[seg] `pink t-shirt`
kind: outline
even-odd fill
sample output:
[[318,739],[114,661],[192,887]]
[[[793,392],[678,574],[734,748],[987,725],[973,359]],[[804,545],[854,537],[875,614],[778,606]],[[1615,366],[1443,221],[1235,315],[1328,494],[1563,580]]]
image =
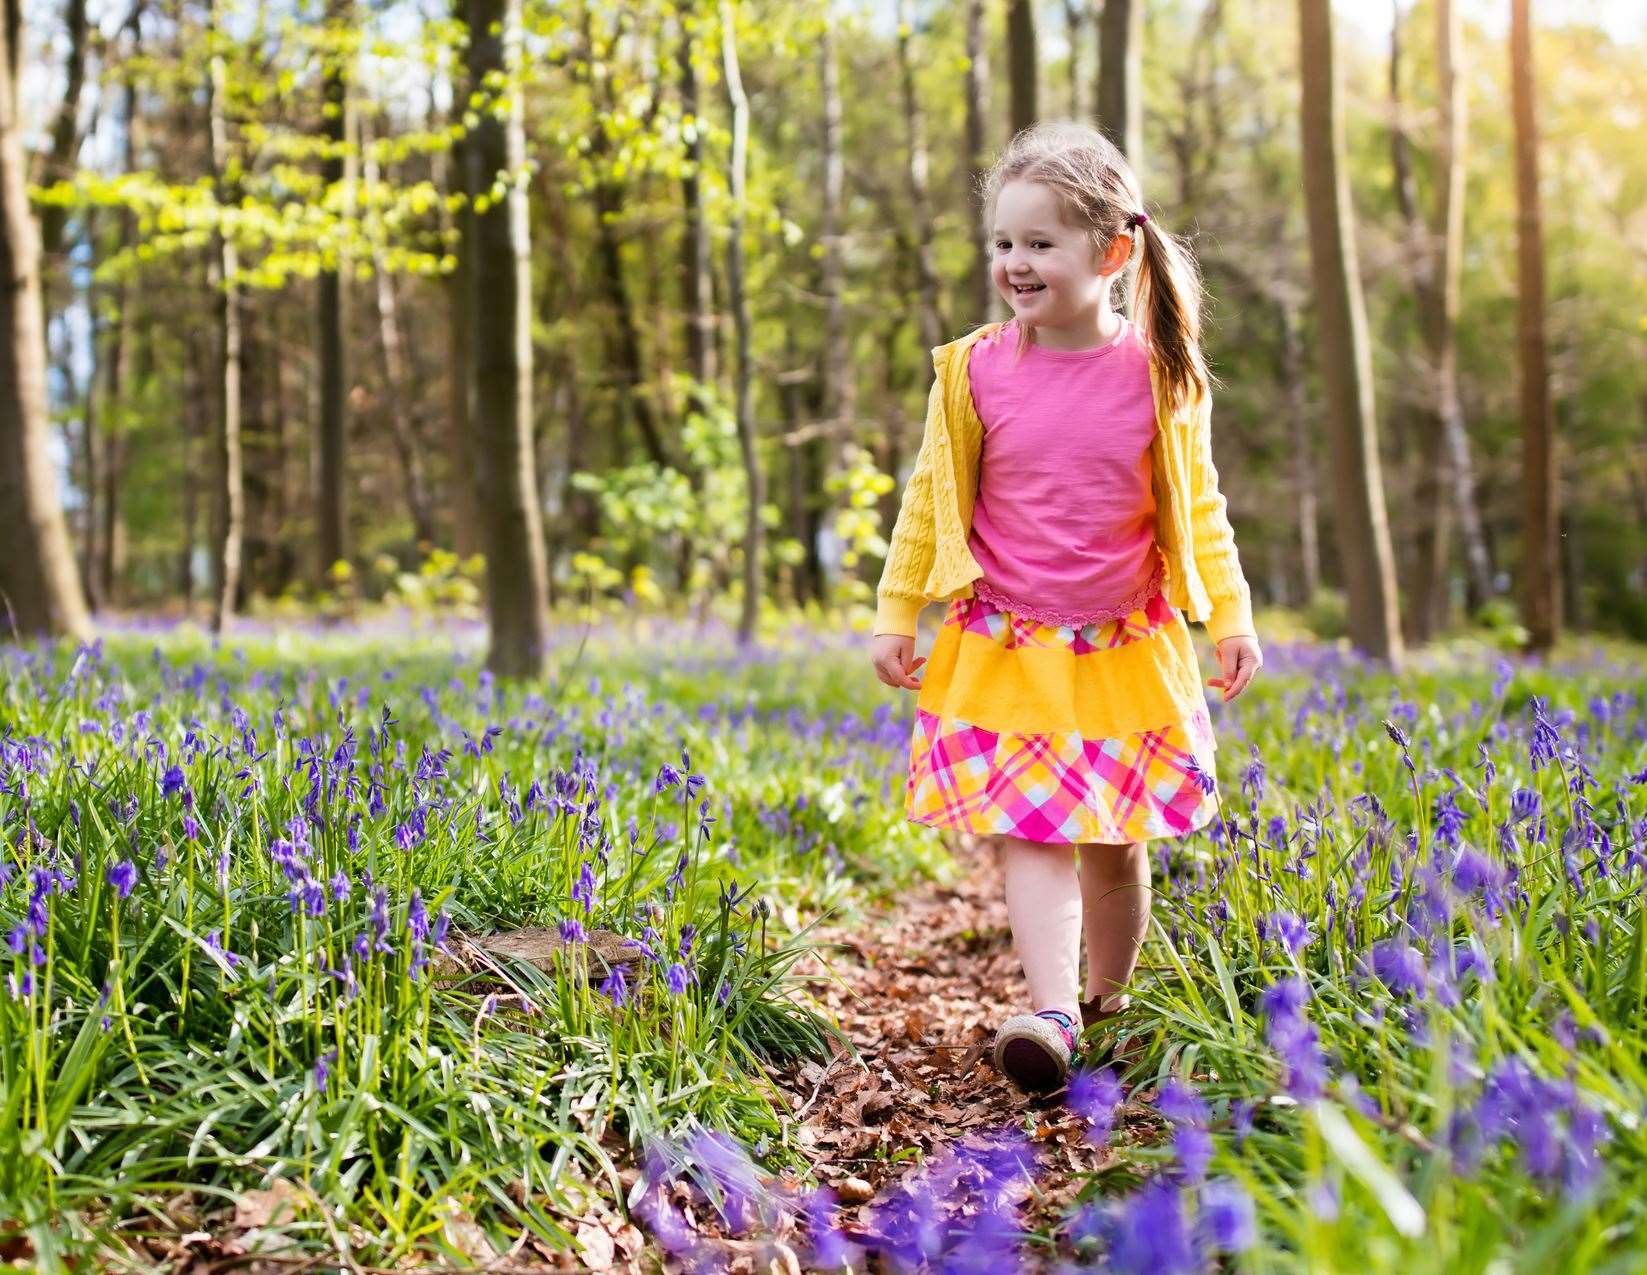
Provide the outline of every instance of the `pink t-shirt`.
[[1156,428],[1148,351],[1136,326],[1124,318],[1118,334],[1104,346],[1082,351],[1056,351],[1032,343],[1015,363],[1018,329],[1014,320],[973,345],[969,364],[970,388],[984,429],[979,484],[968,545],[985,574],[973,584],[976,595],[1023,616],[1050,623],[1080,625],[1123,616],[1145,604],[1160,583],[1163,561],[1155,540],[1156,505],[1151,484],[1150,448]]

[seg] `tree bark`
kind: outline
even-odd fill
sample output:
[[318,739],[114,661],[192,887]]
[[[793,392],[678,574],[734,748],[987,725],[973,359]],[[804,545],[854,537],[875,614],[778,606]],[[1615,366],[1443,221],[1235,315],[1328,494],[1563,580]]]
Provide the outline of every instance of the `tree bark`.
[[1142,180],[1141,55],[1142,0],[1105,0],[1100,21],[1098,96],[1098,126],[1123,153],[1137,176]]
[[[208,279],[216,291],[218,416],[215,443],[216,496],[212,631],[222,636],[232,627],[240,586],[244,509],[241,425],[241,326],[237,250],[232,238],[214,232]],[[226,206],[235,200],[229,179],[228,131],[225,110],[227,72],[221,51],[210,57],[208,106],[211,165],[219,204]],[[215,36],[220,13],[214,0],[209,10],[209,23]]]
[[1364,303],[1359,277],[1347,173],[1343,165],[1343,125],[1329,0],[1299,0],[1302,152],[1313,278],[1317,297],[1335,503],[1335,527],[1348,598],[1350,639],[1358,649],[1397,668],[1403,656],[1392,555],[1382,487]]
[[700,384],[713,385],[717,378],[715,319],[711,301],[711,245],[701,179],[704,158],[703,121],[695,55],[701,19],[694,0],[686,0],[681,7],[681,27],[678,57],[682,114],[693,122],[686,140],[686,166],[681,180],[685,223],[683,228],[681,274],[686,315],[686,341],[690,373]]
[[1512,0],[1510,34],[1512,97],[1516,158],[1518,293],[1518,352],[1523,443],[1524,565],[1522,612],[1530,651],[1550,652],[1563,628],[1560,553],[1558,468],[1551,417],[1544,322],[1545,289],[1540,196],[1538,186],[1538,148],[1529,8],[1528,0]]
[[1288,428],[1293,450],[1293,476],[1299,531],[1299,548],[1302,601],[1306,603],[1313,599],[1321,586],[1317,481],[1313,455],[1313,435],[1306,405],[1300,319],[1297,304],[1283,295],[1278,302],[1281,318],[1282,341],[1281,370],[1286,397]]
[[[100,521],[97,539],[99,557],[96,572],[100,596],[106,606],[120,606],[124,597],[127,546],[123,494],[127,449],[126,399],[130,392],[129,368],[133,330],[130,311],[135,299],[131,284],[124,278],[115,286],[115,315],[103,364],[105,401],[100,492],[97,503]],[[122,78],[121,101],[122,150],[119,167],[125,172],[133,171],[139,147],[140,124],[135,76],[128,71]],[[129,207],[121,209],[118,219],[118,250],[129,249],[136,236],[136,216]],[[141,42],[141,18],[146,0],[136,0],[126,23],[134,53]],[[145,347],[152,353],[152,341]]]
[[[473,271],[468,299],[471,332],[470,417],[475,424],[477,495],[484,525],[491,637],[488,667],[499,676],[530,677],[542,675],[547,633],[547,569],[533,460],[529,228],[524,172],[526,159],[522,101],[517,91],[498,103],[489,92],[466,148],[469,199],[474,209],[469,219],[470,241],[464,245]],[[469,92],[479,91],[491,75],[512,82],[522,64],[522,0],[467,0]],[[507,187],[503,199],[493,200],[489,193],[501,172]]]
[[[459,230],[453,268],[442,277],[447,339],[445,456],[447,471],[443,497],[450,507],[451,546],[460,557],[467,558],[481,550],[481,532],[475,494],[477,489],[470,433],[468,371],[471,365],[468,302],[470,287],[469,250],[472,237],[467,227],[468,213],[466,209],[453,218],[444,199],[439,204],[443,235]],[[432,157],[433,181],[445,195],[466,192],[467,172],[464,140],[456,139],[449,152],[436,151]],[[452,0],[455,18],[464,19],[466,0]]]
[[[394,445],[405,488],[408,513],[421,554],[435,543],[434,525],[420,443],[414,424],[405,366],[404,346],[393,279],[388,270],[377,235],[373,234],[371,251],[383,389],[381,414]],[[363,176],[368,191],[374,190],[381,179],[370,132],[362,125]]]
[[898,30],[897,48],[904,113],[907,129],[907,172],[915,234],[913,242],[913,265],[918,285],[920,333],[923,347],[929,350],[942,342],[945,325],[940,308],[940,282],[935,263],[933,246],[934,232],[928,189],[928,162],[924,115],[916,84],[914,59],[911,46],[914,37],[913,20],[909,0],[897,0]]
[[[321,268],[318,281],[319,401],[317,416],[317,586],[325,588],[333,564],[347,557],[349,549],[346,473],[349,379],[347,343],[349,327],[349,293],[346,279],[347,265],[339,248],[338,258]],[[346,151],[352,138],[349,69],[343,55],[329,50],[325,55],[322,132],[327,146],[321,170],[329,200],[344,200],[346,183],[352,184],[353,164]],[[325,21],[329,30],[345,29],[352,20],[352,0],[328,0]]]
[[49,425],[38,228],[28,202],[26,171],[19,118],[16,73],[23,34],[20,0],[6,0],[0,31],[0,231],[0,525],[6,529],[7,548],[0,558],[0,633],[13,638],[44,636],[89,637],[91,628],[48,449]]
[[997,312],[1000,300],[991,280],[992,233],[984,221],[981,185],[989,164],[987,119],[989,106],[985,0],[966,0],[966,54],[968,66],[964,82],[965,100],[965,138],[969,184],[969,206],[972,210],[970,242],[973,246],[970,271],[971,323],[988,322]]
[[831,504],[826,479],[839,467],[836,459],[850,430],[856,407],[854,367],[845,311],[845,275],[842,225],[844,189],[843,109],[840,91],[836,24],[832,4],[827,8],[820,43],[823,191],[819,289],[824,303],[824,333],[821,353],[820,432],[791,446],[791,487],[797,500],[798,534],[806,550],[805,578],[812,595],[823,603],[829,590],[817,541]]
[[1067,69],[1069,102],[1067,115],[1072,119],[1081,117],[1084,92],[1081,70],[1082,65],[1081,48],[1090,14],[1087,0],[1063,0],[1066,33],[1069,49],[1069,56]]
[[1038,99],[1038,56],[1035,9],[1033,0],[1009,0],[1008,19],[1008,47],[1011,124],[1013,135],[1035,124],[1039,116]]
[[[45,185],[72,178],[83,137],[79,117],[85,79],[86,57],[89,27],[86,0],[68,0],[65,17],[69,46],[65,64],[65,91],[49,132],[49,147],[37,160],[38,170],[30,179]],[[43,270],[53,269],[62,249],[69,208],[53,204],[42,209],[39,221]]]
[[1398,8],[1392,30],[1390,85],[1393,119],[1391,142],[1397,202],[1407,227],[1409,248],[1415,264],[1414,287],[1428,360],[1425,409],[1421,425],[1414,515],[1414,540],[1407,615],[1410,640],[1425,643],[1444,627],[1447,619],[1451,530],[1456,523],[1460,529],[1472,596],[1490,596],[1491,576],[1474,493],[1474,474],[1458,390],[1455,343],[1463,221],[1464,102],[1459,67],[1461,37],[1456,7],[1448,0],[1437,0],[1437,61],[1440,115],[1434,224],[1427,224],[1418,211],[1407,136],[1401,109],[1401,16]]
[[765,483],[756,446],[752,399],[751,321],[746,293],[743,237],[747,203],[746,180],[749,110],[738,63],[734,6],[731,0],[719,0],[725,87],[732,120],[732,141],[729,176],[732,211],[728,252],[727,279],[736,337],[736,421],[745,473],[748,500],[743,569],[743,600],[738,632],[739,645],[746,646],[755,641],[763,576],[763,539],[762,508],[765,502]]

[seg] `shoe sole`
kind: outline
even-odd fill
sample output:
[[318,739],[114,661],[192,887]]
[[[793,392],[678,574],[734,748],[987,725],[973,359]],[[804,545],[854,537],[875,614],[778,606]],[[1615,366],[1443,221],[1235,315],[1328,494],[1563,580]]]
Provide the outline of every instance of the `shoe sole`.
[[1027,1090],[1044,1091],[1055,1087],[1063,1081],[1064,1073],[1056,1058],[1040,1043],[1027,1039],[1018,1039],[1007,1044],[1002,1051],[1002,1070],[1015,1084]]
[[998,1034],[994,1054],[997,1069],[1020,1088],[1035,1091],[1053,1089],[1064,1083],[1069,1072],[1069,1062],[1058,1027],[1048,1020],[1031,1016],[1022,1016],[1005,1024]]

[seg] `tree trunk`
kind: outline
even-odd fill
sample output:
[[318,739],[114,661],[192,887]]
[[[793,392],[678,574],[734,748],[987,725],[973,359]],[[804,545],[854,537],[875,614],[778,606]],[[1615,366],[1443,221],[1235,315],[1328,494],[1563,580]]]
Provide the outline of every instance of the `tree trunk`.
[[751,322],[746,294],[743,238],[746,209],[746,164],[749,110],[740,74],[737,52],[734,4],[729,0],[719,0],[725,85],[733,125],[729,177],[732,213],[729,239],[727,277],[736,338],[736,420],[745,472],[748,504],[744,550],[743,601],[738,633],[739,645],[746,646],[754,641],[759,613],[764,558],[762,512],[765,501],[765,485],[756,446],[752,400]]
[[[465,559],[480,551],[481,539],[476,496],[477,485],[470,432],[468,370],[471,366],[469,323],[470,268],[468,254],[472,236],[467,226],[468,210],[458,214],[461,243],[455,255],[455,267],[443,276],[447,342],[445,454],[448,472],[442,494],[451,511],[451,543],[455,552]],[[466,190],[467,172],[464,141],[454,140],[450,153],[434,152],[434,184],[446,195]],[[440,203],[443,233],[452,229],[452,217],[444,199]],[[453,0],[456,18],[464,18],[466,0]]]
[[1300,582],[1303,603],[1312,600],[1321,587],[1321,562],[1319,540],[1317,478],[1313,454],[1313,433],[1306,405],[1300,321],[1297,304],[1284,296],[1279,302],[1282,334],[1281,374],[1286,397],[1288,428],[1293,450],[1294,470],[1293,476],[1299,531]]
[[969,207],[974,211],[970,228],[973,247],[970,272],[971,324],[988,322],[996,313],[1001,302],[991,280],[992,232],[984,222],[984,210],[980,193],[982,180],[988,167],[988,75],[985,0],[966,0],[966,54],[968,66],[964,82],[965,98],[965,138],[969,187]]
[[205,370],[208,359],[197,332],[192,327],[186,336],[187,358],[183,376],[184,400],[181,423],[182,433],[179,450],[181,458],[180,529],[175,585],[186,615],[191,611],[194,599],[194,557],[200,500],[198,475],[201,449],[199,443],[214,434],[215,430],[206,420],[208,411],[216,413],[206,402],[215,373],[216,359],[210,359],[214,374],[209,376]]
[[[469,305],[472,362],[470,419],[475,422],[477,493],[484,525],[491,636],[488,667],[500,676],[541,676],[547,635],[547,569],[533,460],[529,229],[526,187],[520,179],[526,160],[521,95],[510,94],[505,117],[488,101],[468,139],[467,154],[468,195],[472,204],[491,189],[500,172],[508,177],[505,196],[468,217],[469,242],[464,245],[472,269]],[[467,0],[469,93],[480,90],[490,77],[508,80],[519,72],[523,41],[521,0]]]
[[1516,154],[1518,293],[1518,352],[1523,443],[1524,561],[1522,612],[1530,651],[1549,652],[1563,627],[1560,578],[1558,469],[1550,408],[1544,320],[1545,285],[1538,172],[1538,144],[1528,0],[1512,0],[1510,34],[1512,94]]
[[820,432],[793,446],[791,454],[792,480],[805,482],[804,496],[798,484],[794,490],[801,499],[799,532],[806,549],[806,577],[813,596],[821,603],[827,599],[828,583],[817,540],[831,505],[826,481],[838,467],[838,458],[856,411],[855,379],[851,337],[847,329],[845,311],[845,273],[841,223],[844,194],[843,110],[840,92],[836,27],[832,3],[827,12],[820,44],[820,79],[822,94],[822,249],[819,284],[824,306],[824,332],[821,356]]
[[1408,617],[1410,639],[1424,643],[1446,625],[1449,593],[1450,533],[1455,522],[1461,528],[1465,560],[1473,595],[1488,596],[1492,582],[1474,492],[1473,468],[1458,390],[1455,343],[1463,221],[1464,103],[1458,61],[1462,47],[1456,7],[1448,0],[1439,0],[1437,11],[1437,53],[1440,111],[1434,226],[1427,224],[1418,212],[1400,97],[1400,14],[1398,9],[1392,32],[1390,85],[1394,122],[1390,139],[1398,204],[1407,226],[1409,247],[1415,265],[1414,288],[1426,347],[1428,405],[1422,422],[1414,514],[1415,534]]
[[1082,113],[1082,103],[1085,97],[1081,71],[1082,66],[1081,49],[1089,17],[1088,0],[1063,0],[1063,5],[1069,53],[1067,70],[1069,99],[1068,116],[1072,119],[1079,118]]
[[1035,124],[1039,115],[1037,92],[1038,82],[1038,54],[1034,0],[1009,0],[1008,19],[1008,53],[1009,67],[1011,124],[1013,135]]
[[898,56],[905,121],[907,125],[907,170],[915,234],[913,265],[918,284],[920,333],[923,347],[929,350],[942,342],[945,325],[940,309],[940,282],[934,259],[933,242],[934,235],[928,188],[928,162],[924,116],[915,80],[915,65],[911,47],[914,32],[909,0],[897,0],[898,26]]
[[1100,21],[1098,96],[1098,125],[1104,133],[1126,156],[1135,173],[1142,181],[1141,54],[1142,0],[1105,0]]
[[[123,279],[114,287],[115,313],[107,351],[103,360],[105,406],[101,472],[102,489],[97,503],[101,523],[97,538],[99,557],[96,574],[105,606],[121,606],[124,594],[127,544],[123,500],[123,481],[126,462],[128,430],[126,400],[131,391],[128,369],[133,331],[130,312],[135,299],[130,282]],[[134,172],[140,125],[135,76],[129,72],[123,76],[121,96],[122,149],[119,171]],[[121,209],[118,219],[118,251],[126,251],[136,238],[136,214],[128,207]],[[137,0],[127,22],[134,50],[139,45],[143,0]],[[152,358],[152,340],[145,345]]]
[[[80,398],[80,414],[78,431],[64,431],[77,445],[77,455],[71,458],[71,466],[78,464],[78,475],[72,479],[80,497],[77,514],[71,524],[71,543],[76,543],[78,570],[86,605],[93,617],[101,608],[102,593],[98,576],[100,557],[98,539],[101,523],[98,506],[101,495],[101,465],[99,385],[106,355],[106,322],[102,317],[102,287],[89,282],[80,296],[81,309],[90,316],[90,344],[92,360]],[[86,212],[84,240],[95,256],[100,251],[97,223],[101,220],[98,209]],[[70,385],[75,384],[73,355],[65,349],[58,360]],[[71,339],[65,324],[59,329],[64,347]]]
[[[317,416],[317,586],[325,588],[333,564],[347,557],[349,546],[345,464],[347,441],[349,374],[347,354],[349,297],[346,258],[327,262],[318,279],[319,401]],[[344,184],[353,182],[353,164],[346,153],[352,139],[349,71],[344,54],[330,50],[324,55],[322,132],[326,143],[321,175],[330,199],[341,198]],[[352,20],[352,0],[327,0],[325,26],[332,31],[345,30]]]
[[89,637],[91,628],[49,452],[49,424],[38,230],[29,205],[16,80],[23,30],[19,0],[5,0],[4,22],[0,24],[0,218],[0,407],[0,526],[6,529],[7,549],[0,557],[0,634],[15,638],[45,636]]
[[[213,237],[209,279],[215,290],[218,333],[218,414],[215,448],[216,499],[212,631],[222,636],[231,628],[239,594],[244,513],[241,425],[241,326],[237,250],[231,239],[217,232]],[[219,51],[210,57],[209,108],[210,157],[219,203],[226,206],[235,201],[226,179],[229,160],[225,101],[227,77],[223,56]],[[215,0],[208,13],[214,41],[219,15]]]
[[712,386],[717,378],[715,318],[711,302],[711,245],[701,178],[704,159],[703,126],[695,53],[701,20],[694,0],[682,4],[679,54],[681,111],[695,122],[686,140],[686,165],[682,178],[682,194],[685,217],[682,239],[682,287],[686,318],[686,341],[690,374],[701,383]]
[[[31,175],[31,180],[43,185],[70,179],[74,173],[83,136],[79,120],[84,85],[89,25],[86,0],[68,0],[64,21],[69,41],[65,65],[65,90],[49,132],[49,148],[37,158],[38,171]],[[39,222],[43,270],[52,270],[61,252],[69,208],[53,204],[42,209]]]
[[[414,425],[405,366],[404,348],[393,281],[380,246],[381,234],[373,234],[371,250],[383,388],[381,414],[394,444],[405,488],[408,513],[421,554],[436,542],[421,446]],[[376,189],[380,176],[370,133],[363,124],[364,179],[368,192]]]
[[1335,527],[1348,598],[1350,638],[1356,648],[1397,668],[1403,656],[1391,546],[1383,496],[1364,305],[1359,276],[1347,175],[1343,165],[1343,127],[1329,0],[1299,0],[1302,152],[1313,278],[1318,304],[1324,382],[1327,394],[1330,452],[1334,479]]

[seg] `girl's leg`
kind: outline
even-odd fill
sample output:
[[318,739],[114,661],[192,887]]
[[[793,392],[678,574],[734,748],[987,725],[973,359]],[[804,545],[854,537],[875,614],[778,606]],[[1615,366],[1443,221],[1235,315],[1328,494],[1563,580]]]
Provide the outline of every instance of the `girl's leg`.
[[1148,927],[1151,899],[1151,866],[1145,842],[1137,842],[1125,845],[1087,844],[1080,845],[1080,874],[1087,959],[1086,1000],[1102,995],[1101,1012],[1124,1007],[1129,998],[1113,995],[1132,977]]
[[1059,1009],[1068,1014],[1079,1029],[1079,953],[1082,902],[1072,845],[1039,843],[1011,837],[1000,838],[1007,908],[1015,949],[1024,970],[1034,1010]]

